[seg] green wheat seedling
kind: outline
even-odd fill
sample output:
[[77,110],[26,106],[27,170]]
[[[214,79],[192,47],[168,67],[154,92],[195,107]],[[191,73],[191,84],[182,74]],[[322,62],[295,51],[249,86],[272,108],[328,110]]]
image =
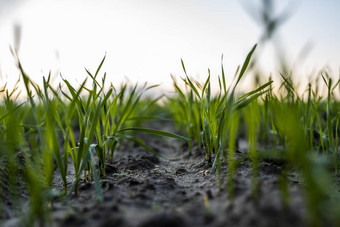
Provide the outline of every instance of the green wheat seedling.
[[[223,190],[222,179],[226,177],[225,185],[229,200],[233,201],[236,197],[234,181],[239,164],[246,160],[251,164],[251,189],[254,198],[260,198],[260,186],[261,162],[278,159],[282,170],[278,177],[282,203],[288,208],[291,204],[290,185],[290,173],[298,173],[302,180],[299,183],[304,193],[304,197],[310,225],[320,226],[326,223],[338,223],[337,213],[340,209],[338,188],[335,184],[339,166],[339,135],[340,109],[336,94],[339,87],[339,81],[332,78],[326,71],[322,71],[315,81],[310,81],[302,95],[298,94],[299,88],[294,82],[293,73],[286,70],[279,74],[281,83],[276,91],[270,77],[268,82],[240,95],[237,91],[241,80],[249,69],[256,44],[247,56],[242,66],[238,68],[232,81],[228,85],[222,64],[216,93],[212,85],[210,70],[204,82],[196,81],[188,75],[183,60],[182,67],[185,75],[180,82],[183,86],[173,78],[174,93],[163,106],[159,104],[162,94],[154,98],[146,96],[145,93],[157,86],[123,84],[117,88],[107,81],[106,74],[99,80],[99,74],[105,59],[104,57],[95,72],[86,71],[88,77],[77,88],[64,78],[57,88],[51,85],[51,74],[43,78],[41,87],[27,75],[17,58],[20,80],[10,92],[5,84],[0,90],[0,195],[11,203],[18,216],[23,216],[23,223],[30,225],[43,225],[51,222],[50,209],[54,198],[69,200],[71,195],[78,194],[81,181],[94,181],[98,201],[103,201],[103,192],[101,188],[101,178],[106,177],[106,164],[114,161],[115,151],[126,142],[132,142],[157,155],[160,155],[138,136],[142,133],[179,139],[188,143],[190,155],[195,145],[205,150],[203,159],[212,164],[212,172],[217,172],[219,189]],[[151,120],[168,120],[166,113],[171,113],[175,124],[184,131],[185,137],[173,133],[146,127],[142,123]],[[236,154],[238,141],[245,138],[248,143],[247,155],[241,158]],[[29,211],[24,213],[19,190],[27,190]],[[55,193],[54,182],[57,176],[64,183],[62,192]],[[75,172],[75,181],[68,182],[69,165],[73,165]],[[325,97],[321,96],[321,84],[328,92]],[[18,89],[19,82],[24,84],[24,92]],[[26,93],[26,100],[18,99],[21,94]],[[223,162],[226,166],[227,172],[223,174]],[[0,210],[4,208],[4,203],[0,202]]]
[[22,153],[19,149],[19,146],[22,142],[21,137],[22,139],[20,124],[22,120],[22,115],[18,111],[24,103],[18,105],[14,100],[12,100],[15,93],[16,88],[11,92],[9,92],[5,85],[1,90],[3,98],[3,105],[1,105],[1,115],[0,120],[1,124],[0,133],[0,141],[1,145],[0,154],[1,169],[0,174],[0,188],[1,196],[3,199],[7,195],[12,203],[15,209],[19,210],[20,205],[19,200],[19,189],[17,186],[18,182],[23,178],[22,171],[24,168],[22,161]]
[[[168,98],[170,108],[174,121],[177,125],[178,128],[184,126],[186,133],[187,131],[187,136],[190,140],[188,142],[189,154],[191,154],[193,145],[192,142],[195,141],[201,148],[201,132],[200,130],[202,127],[200,115],[201,115],[200,110],[201,112],[200,104],[198,100],[194,98],[193,91],[189,89],[187,84],[185,84],[186,91],[182,90],[173,76],[172,78],[176,96]],[[185,94],[189,91],[189,95]]]
[[316,157],[310,150],[308,146],[308,142],[304,133],[302,121],[299,118],[299,109],[295,106],[288,105],[277,101],[271,104],[276,117],[276,121],[278,128],[285,137],[286,139],[286,158],[288,162],[289,169],[299,169],[304,180],[305,197],[310,221],[315,227],[321,225],[320,215],[324,218],[328,215],[322,208],[324,205],[329,203],[333,204],[332,200],[325,199],[328,195],[332,195],[337,198],[338,193],[334,191],[334,186],[332,182],[330,173],[326,169],[322,159]]
[[[325,84],[327,85],[328,95],[326,100],[318,95],[318,86],[314,89],[310,82],[307,88],[307,101],[297,95],[296,88],[291,79],[286,78],[281,74],[283,81],[280,88],[285,88],[277,96],[272,93],[267,93],[270,97],[266,98],[264,104],[268,128],[272,127],[279,139],[273,146],[274,150],[283,145],[284,152],[279,152],[279,156],[275,155],[275,150],[267,152],[271,157],[282,158],[286,161],[280,179],[281,196],[284,204],[288,206],[290,197],[288,187],[289,183],[287,175],[292,171],[296,171],[300,172],[304,180],[303,187],[306,194],[306,204],[309,215],[310,222],[317,226],[321,224],[321,220],[330,220],[334,218],[334,214],[330,215],[324,212],[322,206],[338,201],[338,194],[334,190],[334,185],[332,182],[332,174],[326,166],[333,162],[335,173],[337,168],[337,141],[338,118],[336,112],[336,102],[333,93],[338,84],[332,86],[331,79],[323,77]],[[330,200],[326,199],[326,195],[333,195],[335,199]],[[333,205],[336,212],[338,206]],[[332,152],[332,146],[336,152]],[[330,138],[334,138],[332,143]],[[334,155],[329,156],[329,152]],[[324,156],[319,156],[321,152]],[[271,119],[269,122],[268,117]]]
[[[223,66],[222,67],[222,76],[219,80],[219,94],[215,97],[211,97],[210,72],[205,82],[201,84],[198,82],[191,79],[188,75],[183,60],[182,63],[182,67],[186,77],[183,79],[185,86],[189,88],[188,96],[180,89],[176,82],[174,82],[175,90],[180,93],[179,110],[174,114],[174,118],[178,119],[183,116],[185,127],[187,129],[189,137],[197,138],[197,136],[192,136],[200,134],[201,139],[205,152],[207,161],[211,163],[212,155],[216,153],[213,168],[213,172],[214,172],[218,163],[220,152],[223,152],[223,158],[225,161],[225,153],[223,148],[226,144],[226,131],[229,125],[230,117],[234,111],[240,110],[264,93],[264,91],[271,83],[271,81],[250,92],[236,99],[235,96],[235,90],[241,79],[244,75],[249,64],[252,55],[256,48],[256,44],[248,55],[240,71],[235,74],[236,81],[233,86],[227,86]],[[197,119],[197,114],[199,115],[199,119]]]
[[[92,174],[97,191],[98,199],[102,201],[103,197],[100,186],[100,175],[105,176],[105,164],[107,161],[112,162],[117,145],[123,140],[130,140],[141,146],[152,153],[157,154],[152,148],[148,146],[140,139],[130,132],[140,131],[146,133],[186,140],[186,138],[172,133],[147,128],[137,127],[136,121],[131,121],[130,118],[138,119],[137,108],[142,109],[139,105],[143,93],[156,86],[145,87],[140,88],[136,85],[130,89],[127,85],[123,85],[118,93],[112,85],[106,92],[104,88],[105,82],[105,74],[101,85],[96,78],[105,60],[105,56],[93,76],[88,70],[87,72],[92,80],[92,89],[85,88],[86,80],[82,83],[81,87],[76,91],[67,80],[63,80],[69,90],[70,96],[63,92],[64,96],[69,99],[72,108],[67,115],[70,115],[67,125],[69,125],[75,111],[79,122],[80,138],[76,147],[70,126],[67,126],[71,141],[70,152],[74,165],[76,173],[76,179],[71,190],[77,193],[81,173],[84,173],[84,179],[90,179]],[[99,158],[99,170],[95,167],[94,154]],[[81,97],[82,90],[88,92],[84,101]],[[148,107],[156,102],[158,98],[152,100]]]
[[[212,167],[212,172],[218,171],[218,184],[221,190],[221,166],[223,162],[228,161],[228,177],[227,182],[229,198],[233,199],[234,195],[234,189],[233,180],[236,170],[235,150],[236,138],[238,127],[239,111],[249,105],[259,97],[267,92],[272,82],[272,80],[259,87],[239,97],[236,96],[236,88],[246,71],[256,47],[256,44],[249,53],[241,69],[238,68],[234,77],[234,82],[227,87],[223,64],[221,65],[222,75],[219,79],[219,90],[216,96],[212,98],[211,91],[210,72],[208,69],[208,76],[204,83],[200,83],[190,78],[188,75],[183,61],[181,61],[183,70],[186,78],[182,78],[186,89],[186,93],[180,89],[175,79],[173,79],[175,90],[179,95],[169,99],[172,104],[174,117],[175,121],[181,119],[187,131],[188,137],[197,141],[198,134],[200,137],[200,143],[204,148],[206,160],[211,163],[213,155],[215,155]],[[259,121],[259,117],[255,117],[255,113],[248,116],[250,120],[249,127],[250,129],[249,138],[251,150],[249,153],[253,164],[253,170],[254,174],[253,181],[254,188],[258,188],[259,183],[256,183],[258,172],[258,164],[256,146],[256,128]],[[189,153],[191,150],[192,145],[189,141]],[[228,153],[225,151],[228,147]]]
[[259,178],[259,160],[257,150],[257,130],[259,123],[259,106],[258,104],[255,100],[253,103],[248,106],[245,116],[246,122],[247,120],[247,133],[249,154],[249,158],[251,162],[252,166],[252,184],[251,182],[252,188],[251,187],[252,192],[252,196],[257,197],[259,192],[260,185]]
[[[280,178],[280,184],[282,200],[287,207],[289,203],[289,189],[288,174],[298,169],[302,174],[306,182],[305,190],[307,207],[311,218],[319,213],[320,209],[315,207],[327,202],[322,198],[326,194],[332,194],[331,173],[326,170],[323,163],[312,158],[315,151],[322,150],[325,155],[329,151],[334,155],[330,158],[334,164],[334,169],[337,170],[339,114],[336,114],[338,109],[333,93],[340,83],[332,84],[332,80],[328,76],[323,78],[328,90],[328,95],[326,101],[318,94],[320,90],[316,81],[314,86],[310,83],[307,88],[307,98],[305,99],[297,93],[297,87],[293,82],[291,75],[281,75],[282,83],[277,93],[273,92],[271,79],[264,85],[237,98],[235,91],[237,85],[247,68],[253,49],[248,56],[238,75],[235,84],[227,89],[222,65],[222,76],[219,80],[220,89],[216,97],[211,97],[210,78],[210,72],[204,84],[189,78],[182,60],[182,65],[185,75],[183,79],[185,86],[185,91],[180,89],[178,84],[174,79],[174,85],[177,96],[169,98],[174,119],[178,120],[182,119],[184,127],[187,132],[188,137],[197,141],[198,129],[201,136],[201,143],[204,147],[206,160],[210,161],[215,153],[212,171],[217,169],[219,174],[221,163],[227,159],[228,166],[227,179],[228,196],[233,201],[234,195],[233,179],[236,170],[235,149],[235,142],[240,125],[238,123],[241,115],[246,121],[246,125],[249,153],[249,159],[252,165],[252,187],[253,195],[257,197],[260,186],[259,175],[261,159],[267,157],[284,160],[283,171]],[[327,183],[320,185],[321,179],[313,178],[311,172],[318,175],[323,176],[327,179]],[[259,142],[265,152],[259,153],[258,148]],[[257,99],[262,95],[264,96],[262,102]],[[316,170],[311,171],[315,166]],[[328,185],[329,189],[323,186]]]
[[[0,106],[0,114],[1,152],[0,160],[4,167],[0,172],[1,196],[5,194],[7,189],[10,193],[10,199],[15,206],[16,210],[20,211],[19,192],[20,185],[28,189],[30,197],[30,210],[26,213],[24,221],[32,225],[37,221],[43,224],[49,222],[49,210],[51,199],[56,195],[53,188],[54,172],[58,171],[64,184],[64,193],[66,200],[73,192],[78,193],[80,180],[94,180],[99,202],[104,199],[100,185],[100,178],[105,175],[105,162],[113,162],[113,155],[117,145],[123,140],[129,139],[149,151],[159,155],[142,140],[135,136],[135,132],[142,132],[154,135],[170,137],[187,141],[187,138],[165,131],[141,127],[139,120],[144,120],[150,118],[158,100],[163,96],[151,99],[142,99],[142,93],[156,86],[146,86],[140,87],[136,85],[131,88],[125,83],[118,92],[112,84],[106,89],[105,74],[100,84],[96,78],[105,59],[105,56],[93,76],[87,69],[88,76],[92,79],[92,88],[87,88],[87,78],[76,90],[65,78],[57,90],[51,86],[51,74],[47,78],[43,77],[43,83],[42,88],[28,77],[18,59],[18,66],[26,92],[27,101],[20,103],[16,101],[20,93],[16,86],[10,93],[5,86],[1,89],[1,95],[4,99]],[[69,191],[67,177],[69,157],[71,157],[75,172],[75,179]],[[95,162],[96,155],[100,163]],[[9,182],[6,187],[4,181]],[[22,180],[22,185],[17,183]]]
[[227,176],[227,180],[228,196],[231,201],[233,201],[235,197],[235,190],[234,181],[235,175],[237,168],[236,156],[235,155],[236,149],[235,144],[236,146],[237,135],[239,128],[239,114],[235,113],[234,113],[231,118],[230,128],[228,142],[228,161]]
[[[48,206],[50,199],[48,195],[52,184],[53,166],[53,155],[52,151],[48,149],[46,138],[46,129],[43,121],[45,116],[45,112],[42,105],[37,105],[33,95],[33,89],[37,94],[39,100],[42,95],[40,88],[26,75],[19,62],[18,64],[29,101],[18,104],[17,99],[20,93],[16,86],[11,93],[4,87],[4,111],[0,119],[3,136],[1,140],[2,145],[0,158],[8,168],[4,172],[10,194],[9,198],[14,205],[13,209],[18,212],[25,212],[21,214],[26,225],[33,225],[37,220],[42,224],[49,221],[49,210]],[[26,187],[29,197],[28,203],[30,210],[27,212],[21,209],[22,205],[20,201],[18,191]]]
[[[255,50],[256,44],[248,55],[240,71],[235,73],[237,74],[236,81],[233,86],[227,87],[223,66],[222,67],[222,78],[219,78],[219,83],[220,89],[217,97],[211,98],[210,74],[204,83],[200,85],[197,81],[192,81],[187,74],[183,61],[182,64],[183,69],[186,76],[183,80],[190,89],[189,97],[191,97],[193,93],[195,98],[187,100],[193,101],[199,105],[200,121],[200,131],[202,143],[206,154],[207,161],[210,162],[214,153],[215,157],[212,170],[214,172],[217,166],[220,166],[221,160],[225,160],[226,156],[225,149],[227,143],[226,140],[226,136],[229,126],[232,113],[243,108],[264,93],[264,91],[271,83],[271,81],[250,92],[238,98],[235,97],[235,91],[237,86],[244,75],[249,64],[251,57]],[[192,103],[182,104],[191,107]],[[224,153],[222,159],[220,159],[220,153]],[[193,126],[193,121],[188,124]]]

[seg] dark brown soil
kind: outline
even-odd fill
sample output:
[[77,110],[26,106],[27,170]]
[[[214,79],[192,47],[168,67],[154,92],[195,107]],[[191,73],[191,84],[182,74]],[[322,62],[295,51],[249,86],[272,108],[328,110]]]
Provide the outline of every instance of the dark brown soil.
[[[138,226],[142,227],[153,226],[171,227],[194,226],[305,226],[305,213],[302,194],[299,189],[296,176],[289,176],[290,182],[290,192],[291,202],[289,207],[283,205],[280,194],[279,185],[279,174],[281,170],[280,163],[268,162],[261,162],[261,188],[257,200],[251,196],[251,166],[247,160],[240,162],[234,181],[236,190],[234,203],[228,200],[226,182],[226,165],[222,165],[222,184],[219,190],[217,173],[211,174],[211,165],[204,160],[204,151],[194,146],[193,153],[190,157],[186,148],[178,140],[150,137],[145,137],[147,144],[158,151],[162,158],[157,157],[141,148],[133,145],[116,151],[113,164],[108,164],[106,170],[106,177],[101,180],[102,187],[104,192],[104,202],[98,203],[94,183],[81,181],[79,196],[74,196],[66,203],[57,200],[53,205],[52,214],[53,226]],[[70,170],[70,181],[72,181],[72,171]],[[239,152],[238,157],[246,156]]]

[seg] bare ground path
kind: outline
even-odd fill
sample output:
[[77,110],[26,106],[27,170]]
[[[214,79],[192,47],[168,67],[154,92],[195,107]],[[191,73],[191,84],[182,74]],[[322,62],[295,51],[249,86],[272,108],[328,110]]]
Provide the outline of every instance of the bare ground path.
[[[133,145],[122,147],[115,153],[115,162],[107,166],[107,175],[101,182],[104,192],[104,203],[97,203],[94,184],[90,182],[82,182],[80,188],[80,195],[71,199],[67,204],[56,201],[53,206],[52,217],[55,226],[170,226],[271,226],[302,226],[304,214],[302,206],[302,197],[292,176],[291,185],[291,209],[286,209],[282,204],[278,188],[278,177],[281,167],[275,163],[265,162],[261,163],[261,192],[257,201],[251,198],[251,165],[246,161],[240,164],[235,179],[236,198],[233,204],[227,198],[227,190],[223,178],[220,190],[218,186],[217,174],[210,174],[211,166],[204,159],[204,151],[194,146],[193,155],[189,156],[187,149],[179,140],[154,137],[147,135],[142,135],[148,145],[160,153],[161,158],[147,152],[141,148]],[[164,125],[163,130],[174,131],[170,126]],[[226,174],[226,166],[224,165],[221,170]]]

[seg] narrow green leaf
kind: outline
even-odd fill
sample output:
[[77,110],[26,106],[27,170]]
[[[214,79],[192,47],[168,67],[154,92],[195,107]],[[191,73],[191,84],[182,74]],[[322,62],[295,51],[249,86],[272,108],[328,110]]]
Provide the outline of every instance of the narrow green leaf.
[[253,54],[256,48],[257,44],[255,44],[251,51],[248,54],[242,67],[236,83],[235,86],[236,88],[236,86],[239,82],[243,76],[249,64],[251,57]]
[[183,140],[188,141],[189,139],[185,137],[178,135],[174,133],[164,131],[160,130],[147,128],[135,127],[130,127],[132,128],[127,128],[116,131],[114,134],[117,134],[126,131],[139,131],[147,133],[156,135],[161,136],[169,137]]
[[91,144],[88,151],[90,154],[91,162],[92,174],[94,179],[96,191],[97,193],[97,198],[99,202],[103,202],[104,200],[104,198],[100,182],[100,179],[99,172],[95,164],[95,160],[93,155],[95,148],[98,145],[94,144]]

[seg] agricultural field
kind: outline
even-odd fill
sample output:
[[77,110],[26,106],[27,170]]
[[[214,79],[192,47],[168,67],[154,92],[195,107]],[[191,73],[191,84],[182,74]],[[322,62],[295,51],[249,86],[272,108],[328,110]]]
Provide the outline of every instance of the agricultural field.
[[[325,71],[321,71],[315,82],[310,82],[303,93],[299,94],[290,74],[281,73],[280,86],[275,86],[271,78],[247,92],[240,92],[237,87],[251,69],[252,56],[256,50],[256,44],[250,51],[236,72],[233,81],[227,80],[222,64],[217,92],[213,92],[210,74],[202,81],[198,81],[186,74],[185,64],[182,60],[183,76],[180,81],[173,78],[173,96],[160,95],[153,97],[144,94],[156,86],[124,84],[115,88],[101,71],[105,57],[94,74],[87,70],[88,78],[79,87],[71,84],[65,79],[57,88],[51,85],[51,76],[43,77],[43,87],[32,81],[18,60],[21,77],[16,88],[8,90],[5,84],[1,89],[0,120],[0,225],[9,226],[227,226],[338,226],[340,222],[339,171],[339,103],[336,97],[340,89],[339,82]],[[328,91],[326,96],[321,95],[322,88]],[[20,82],[26,90],[18,90]],[[25,93],[25,101],[18,96]]]

